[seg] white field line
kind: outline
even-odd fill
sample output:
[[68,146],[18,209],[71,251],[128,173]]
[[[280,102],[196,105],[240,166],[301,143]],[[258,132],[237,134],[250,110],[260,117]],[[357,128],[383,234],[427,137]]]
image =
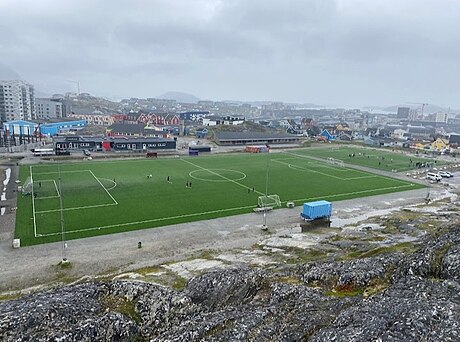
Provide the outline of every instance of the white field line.
[[[302,159],[303,159],[316,160],[308,156],[300,155],[290,152],[283,152],[283,153],[299,157]],[[383,175],[378,175],[381,177],[393,180],[398,182],[405,183],[407,182],[400,180],[399,179]],[[372,172],[367,172],[355,169],[352,169],[355,171],[359,173],[363,173],[367,175]],[[351,169],[346,167],[345,169]]]
[[104,178],[98,178],[101,179],[112,182],[114,185],[111,187],[106,190],[109,191],[113,189],[117,186],[117,183],[114,181],[110,179]]
[[[313,197],[300,199],[290,200],[295,202],[302,201],[309,201],[313,200],[324,199],[324,197],[330,198],[332,197],[349,196],[347,195],[364,194],[371,193],[381,191],[383,190],[398,189],[406,188],[415,186],[415,184],[411,183],[405,185],[396,186],[381,188],[357,191],[346,193],[337,194],[321,196],[319,197]],[[287,202],[283,202],[281,203],[285,203]]]
[[287,166],[292,169],[296,169],[297,167],[297,170],[315,173],[319,174],[333,178],[341,180],[344,180],[344,178],[332,175],[322,172],[315,170],[310,169],[284,162],[277,160],[273,160],[273,161]]
[[118,204],[118,203],[115,199],[110,193],[104,186],[100,181],[94,174],[91,170],[88,170],[96,180],[109,196],[117,206]]
[[[118,203],[110,203],[108,204],[104,204],[85,206],[77,207],[65,208],[61,210],[65,211],[70,211],[74,210],[87,209],[101,207],[106,207],[116,205],[118,205]],[[35,213],[39,214],[55,212],[59,212],[60,210],[61,209],[50,209],[52,210],[48,210],[38,211]]]
[[[252,187],[249,187],[236,181],[222,175],[218,173],[200,166],[195,164],[194,163],[189,161],[182,158],[181,159],[181,160],[193,166],[206,171],[210,173],[218,176],[237,185],[246,189],[252,189]],[[255,192],[263,196],[265,194],[256,190],[253,192]]]
[[[226,209],[222,209],[198,213],[180,215],[168,217],[145,220],[118,224],[95,227],[73,230],[66,231],[66,233],[75,233],[94,230],[107,229],[117,227],[156,222],[179,218],[199,216],[209,214],[244,209],[254,208],[256,206],[246,206],[242,207],[232,208]],[[332,195],[328,195],[327,198],[345,196],[349,195],[370,193],[382,190],[392,189],[396,189],[415,186],[412,183],[404,186],[398,186],[376,189],[367,190],[345,193]],[[315,197],[300,199],[292,200],[297,202],[302,201],[309,201],[319,199],[323,199],[324,196],[320,197]],[[59,235],[62,234],[58,232],[56,233],[41,234],[42,237]]]
[[[308,160],[301,158],[295,157],[292,157],[288,158],[281,158],[273,159],[273,160],[281,162],[286,161],[293,161],[293,160],[297,161],[302,159],[303,163],[305,163],[305,165],[314,169],[328,169],[333,168],[330,163],[323,162],[316,160]],[[347,168],[341,167],[343,168],[334,168],[335,171],[346,172],[348,171]]]
[[57,194],[53,196],[37,197],[36,200],[48,199],[53,198],[59,198],[60,196],[60,194],[56,183],[54,179],[49,179],[45,180],[41,180],[37,182],[41,182],[43,183],[48,182],[53,182],[55,187],[56,191]]
[[[86,172],[91,171],[86,169],[84,170],[77,170],[61,171],[61,174],[66,173],[75,173]],[[36,175],[40,175],[53,174],[57,174],[60,172],[56,171],[51,171],[49,172],[40,172],[34,174]]]
[[[238,210],[245,209],[255,208],[257,206],[245,206],[241,207],[231,208],[225,209],[221,209],[203,212],[197,213],[179,215],[161,218],[151,219],[118,224],[87,228],[74,230],[66,230],[65,233],[74,233],[93,230],[105,229],[124,226],[130,226],[140,224],[156,222],[169,220],[181,218],[199,216],[216,213],[232,211]],[[53,233],[43,234],[40,236],[49,236],[60,235],[59,231],[58,233]]]
[[31,195],[32,201],[33,222],[34,232],[34,236],[37,237],[36,217],[35,206],[34,196],[33,189],[33,181],[32,166],[30,166],[30,175],[32,182],[32,191]]
[[57,185],[54,179],[53,180],[57,194],[58,197],[60,197],[60,193]]

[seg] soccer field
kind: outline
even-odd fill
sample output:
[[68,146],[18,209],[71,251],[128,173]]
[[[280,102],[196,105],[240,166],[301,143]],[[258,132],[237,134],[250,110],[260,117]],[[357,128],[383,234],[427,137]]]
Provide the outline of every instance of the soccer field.
[[[421,188],[421,185],[365,172],[310,159],[297,153],[304,150],[297,150],[296,154],[286,153],[222,155],[136,160],[96,161],[27,165],[20,167],[20,181],[25,182],[28,177],[32,178],[33,189],[30,195],[18,194],[18,204],[15,236],[21,239],[22,246],[61,240],[61,212],[63,218],[65,238],[71,239],[155,227],[251,212],[257,206],[259,197],[265,194],[268,164],[268,194],[279,195],[283,206],[290,200],[299,205],[308,201],[323,199],[333,201]],[[299,210],[293,210],[291,215],[298,216]]]
[[445,160],[424,157],[423,150],[418,156],[410,156],[400,151],[392,152],[391,150],[382,148],[373,148],[353,146],[343,145],[334,145],[324,147],[303,149],[296,154],[316,157],[325,159],[332,158],[342,161],[347,164],[358,165],[381,170],[400,172],[415,169],[417,162],[422,163],[428,163],[433,165],[433,167],[446,165],[448,164]]

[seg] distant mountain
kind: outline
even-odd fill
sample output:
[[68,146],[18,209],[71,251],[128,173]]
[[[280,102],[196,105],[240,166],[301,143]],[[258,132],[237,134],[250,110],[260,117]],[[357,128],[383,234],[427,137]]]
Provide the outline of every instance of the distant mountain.
[[16,71],[4,64],[0,63],[0,80],[18,80],[22,79],[20,75]]
[[195,96],[191,94],[179,92],[167,92],[157,97],[163,99],[176,100],[177,102],[184,103],[196,103],[201,100]]

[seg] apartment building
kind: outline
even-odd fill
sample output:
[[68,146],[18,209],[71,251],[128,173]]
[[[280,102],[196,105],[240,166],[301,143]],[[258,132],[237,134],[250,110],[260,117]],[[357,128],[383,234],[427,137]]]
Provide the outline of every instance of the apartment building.
[[36,119],[41,119],[62,118],[63,116],[63,105],[60,101],[54,100],[47,98],[35,98],[36,112]]
[[0,118],[2,121],[21,120],[28,120],[35,119],[35,110],[34,87],[31,85],[21,80],[13,80],[1,81],[0,79]]

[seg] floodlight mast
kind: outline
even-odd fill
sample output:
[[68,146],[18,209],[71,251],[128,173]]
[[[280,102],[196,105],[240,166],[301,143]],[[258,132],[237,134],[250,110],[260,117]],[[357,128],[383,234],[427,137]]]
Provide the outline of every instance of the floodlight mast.
[[[267,202],[268,190],[269,169],[269,149],[267,152],[266,175],[265,186],[265,202]],[[267,203],[264,204],[263,219],[263,225],[262,229],[266,230],[267,228],[267,223],[266,219],[267,213]]]
[[61,233],[62,253],[62,262],[63,264],[68,262],[66,255],[66,242],[65,237],[64,220],[63,205],[62,194],[61,175],[61,171],[59,159],[58,160],[58,181],[59,191],[60,211],[60,215]]

